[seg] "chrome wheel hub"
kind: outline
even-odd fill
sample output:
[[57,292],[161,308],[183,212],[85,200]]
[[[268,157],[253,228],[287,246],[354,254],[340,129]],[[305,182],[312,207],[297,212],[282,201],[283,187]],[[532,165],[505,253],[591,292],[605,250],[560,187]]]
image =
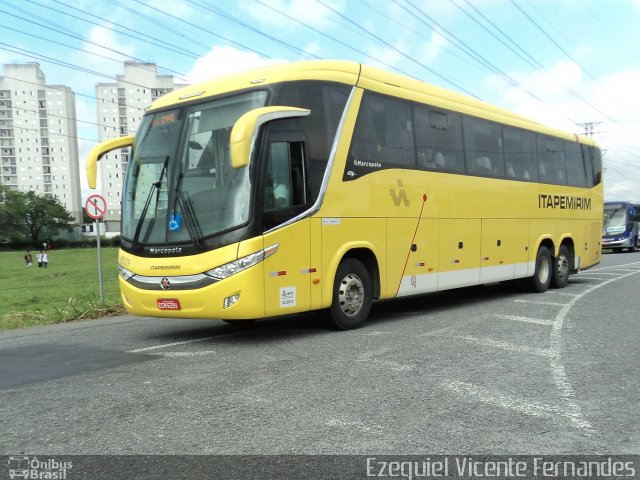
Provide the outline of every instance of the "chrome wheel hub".
[[349,274],[343,278],[339,286],[338,298],[340,307],[343,313],[348,316],[354,316],[359,312],[364,302],[364,288],[361,280],[356,274]]

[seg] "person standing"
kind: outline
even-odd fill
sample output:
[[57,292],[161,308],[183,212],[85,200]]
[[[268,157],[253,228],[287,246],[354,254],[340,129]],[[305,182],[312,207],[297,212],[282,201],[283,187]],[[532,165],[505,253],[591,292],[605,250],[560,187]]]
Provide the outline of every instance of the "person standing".
[[48,263],[48,253],[45,249],[42,253],[42,260],[43,268],[45,268],[46,270]]
[[29,268],[32,266],[32,256],[29,250],[24,256],[25,264],[26,262],[26,267]]
[[43,255],[42,250],[37,253],[37,257],[38,267],[41,268],[43,267],[42,259]]

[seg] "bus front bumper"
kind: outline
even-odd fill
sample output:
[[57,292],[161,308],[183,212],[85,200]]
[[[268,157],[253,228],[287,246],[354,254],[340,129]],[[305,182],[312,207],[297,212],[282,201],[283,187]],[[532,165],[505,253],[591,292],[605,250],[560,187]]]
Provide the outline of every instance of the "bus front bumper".
[[602,243],[602,248],[630,248],[632,245],[632,241],[630,237],[615,237],[611,238],[603,238]]
[[152,287],[151,281],[147,282],[149,286],[140,289],[140,281],[137,285],[119,276],[120,291],[123,304],[128,312],[133,315],[153,317],[180,318],[226,319],[256,319],[264,317],[264,291],[263,268],[260,264],[227,278],[199,288],[188,288],[180,287],[179,277],[145,277],[149,279],[157,279],[157,284]]

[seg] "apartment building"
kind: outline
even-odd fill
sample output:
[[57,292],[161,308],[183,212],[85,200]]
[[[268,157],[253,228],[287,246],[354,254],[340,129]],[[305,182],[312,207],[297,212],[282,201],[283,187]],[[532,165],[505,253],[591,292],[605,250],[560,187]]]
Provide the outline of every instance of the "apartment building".
[[[143,115],[150,103],[159,97],[184,85],[175,83],[172,75],[158,75],[156,65],[152,63],[124,62],[124,74],[116,76],[116,83],[100,83],[96,85],[97,111],[97,119],[99,126],[99,141],[135,133]],[[130,156],[129,148],[108,153],[99,162],[101,192],[107,202],[107,209],[104,218],[108,235],[119,231],[120,225],[122,181]]]
[[0,79],[0,183],[11,190],[26,192],[33,191],[38,194],[57,197],[78,222],[82,222],[81,191],[80,187],[75,95],[69,87],[62,85],[48,85],[38,63],[5,64]]

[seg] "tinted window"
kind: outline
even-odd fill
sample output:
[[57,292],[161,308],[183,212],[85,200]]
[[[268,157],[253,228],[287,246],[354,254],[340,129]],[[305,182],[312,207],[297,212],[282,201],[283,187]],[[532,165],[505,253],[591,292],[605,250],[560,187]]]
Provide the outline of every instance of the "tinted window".
[[602,180],[602,163],[601,152],[599,149],[592,147],[588,147],[591,153],[591,157],[593,168],[593,184],[598,185]]
[[283,83],[277,86],[270,104],[305,108],[311,111],[309,116],[274,122],[273,130],[288,131],[304,131],[306,143],[306,171],[308,186],[307,199],[309,203],[313,203],[318,197],[331,149],[351,88],[345,85],[308,81],[304,82]]
[[473,175],[503,177],[505,168],[504,163],[501,128],[499,125],[492,123],[469,117],[465,117],[463,121],[464,135],[464,140],[466,155],[467,172]]
[[565,142],[565,150],[567,174],[567,184],[571,186],[582,187],[590,186],[587,183],[587,172],[586,172],[582,154],[582,150],[580,144],[576,142]]
[[414,108],[415,140],[417,155],[418,168],[453,173],[464,173],[464,166],[462,140],[461,118],[457,115],[431,109],[425,106],[416,105]]
[[543,183],[548,183],[566,185],[566,165],[563,141],[559,139],[539,135],[538,138],[538,161],[539,181]]
[[359,161],[369,165],[378,165],[380,169],[396,166],[411,168],[415,166],[410,103],[374,94],[365,94],[360,111],[349,156],[357,168]]
[[585,145],[581,145],[581,149],[585,168],[587,176],[587,186],[590,187],[594,186],[594,174],[591,151],[589,146]]
[[510,128],[504,128],[503,132],[504,140],[505,168],[505,175],[506,179],[527,180],[536,181],[538,177],[535,146],[535,137],[533,133],[522,130]]

